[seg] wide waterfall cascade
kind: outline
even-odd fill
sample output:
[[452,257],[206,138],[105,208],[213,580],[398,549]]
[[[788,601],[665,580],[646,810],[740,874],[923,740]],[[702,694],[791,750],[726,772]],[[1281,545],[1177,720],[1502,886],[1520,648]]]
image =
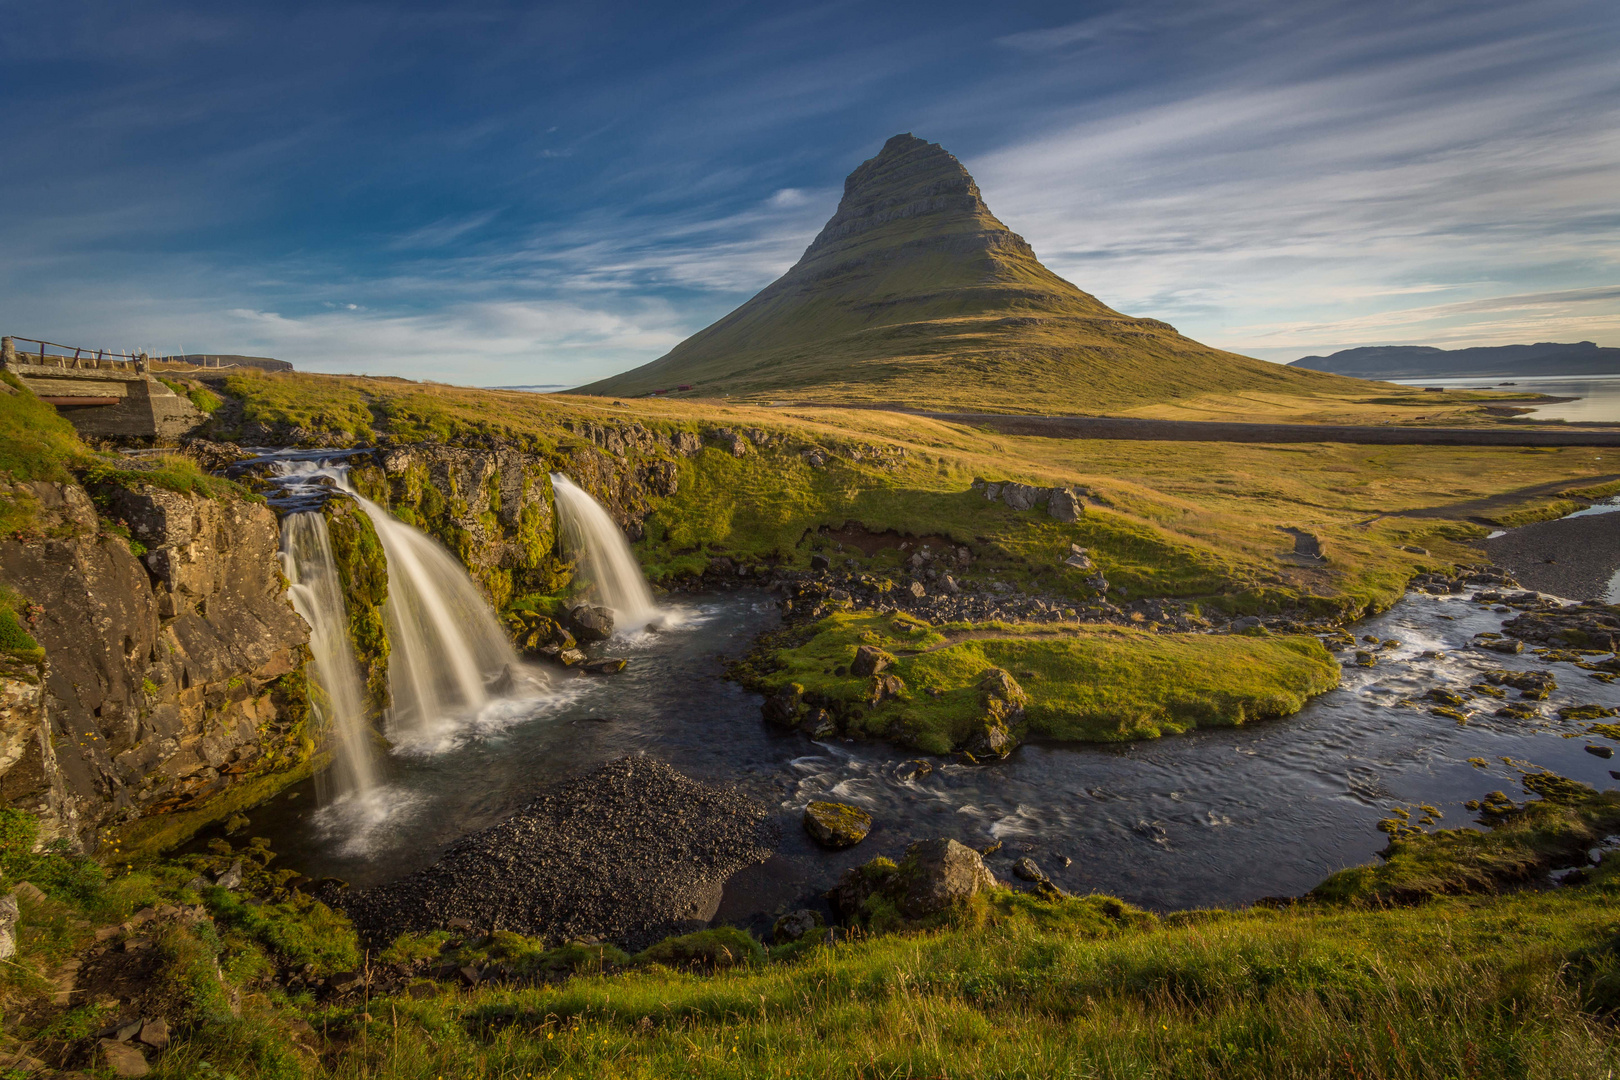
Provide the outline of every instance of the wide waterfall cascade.
[[389,669],[394,728],[420,730],[445,717],[479,711],[490,698],[485,678],[514,673],[519,659],[494,614],[463,567],[442,545],[358,494],[351,495],[369,517],[383,547],[388,569],[388,596],[384,608],[393,649]]
[[[383,610],[391,645],[387,674],[392,702],[389,718],[390,735],[425,733],[443,721],[464,718],[479,712],[495,697],[513,688],[513,681],[536,682],[535,676],[523,669],[495,615],[461,564],[439,543],[355,491],[348,478],[348,467],[341,459],[302,459],[277,460],[272,467],[287,501],[307,499],[335,486],[364,511],[381,543],[387,568],[388,593]],[[347,618],[323,516],[317,510],[288,514],[284,521],[284,548],[288,548],[286,522],[311,520],[330,570],[332,623],[343,632],[336,634],[331,665],[349,674],[356,687],[353,729],[364,736],[363,694],[358,687],[358,670],[347,633]],[[340,743],[342,765],[360,758],[360,748]],[[364,767],[371,768],[370,747],[365,744]],[[335,716],[347,708],[334,703]]]
[[311,676],[318,693],[311,694],[311,705],[323,727],[335,737],[334,770],[338,790],[330,796],[363,795],[375,786],[376,776],[362,684],[349,636],[347,613],[325,519],[319,512],[305,511],[286,515],[281,522],[281,559],[291,602],[310,628]]
[[660,610],[622,531],[602,505],[560,473],[552,473],[550,478],[554,489],[559,523],[566,547],[575,555],[597,592],[600,603],[613,611],[616,624],[622,628],[638,630],[650,624],[665,624],[670,614]]

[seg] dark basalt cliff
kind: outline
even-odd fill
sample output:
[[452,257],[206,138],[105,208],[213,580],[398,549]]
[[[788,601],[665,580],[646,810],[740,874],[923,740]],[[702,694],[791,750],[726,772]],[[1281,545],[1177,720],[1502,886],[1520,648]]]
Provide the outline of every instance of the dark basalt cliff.
[[[97,492],[103,509],[77,484],[32,482],[6,492],[36,499],[40,510],[28,533],[0,540],[0,578],[29,601],[28,628],[46,652],[41,664],[10,661],[0,668],[0,797],[39,816],[46,836],[94,845],[100,830],[163,812],[185,809],[245,778],[291,765],[308,756],[302,669],[308,630],[287,601],[277,558],[280,532],[269,508],[240,498],[211,499],[145,485]],[[145,554],[136,555],[130,541],[106,531],[108,522],[121,520]]]

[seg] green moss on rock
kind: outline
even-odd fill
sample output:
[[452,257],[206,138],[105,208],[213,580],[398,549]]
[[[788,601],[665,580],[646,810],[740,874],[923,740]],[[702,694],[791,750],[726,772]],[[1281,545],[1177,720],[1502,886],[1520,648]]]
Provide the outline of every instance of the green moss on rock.
[[325,507],[333,555],[343,587],[351,640],[366,688],[368,708],[374,717],[380,717],[390,704],[387,674],[390,646],[383,607],[388,595],[387,562],[381,543],[369,519],[356,503],[348,499],[333,499]]

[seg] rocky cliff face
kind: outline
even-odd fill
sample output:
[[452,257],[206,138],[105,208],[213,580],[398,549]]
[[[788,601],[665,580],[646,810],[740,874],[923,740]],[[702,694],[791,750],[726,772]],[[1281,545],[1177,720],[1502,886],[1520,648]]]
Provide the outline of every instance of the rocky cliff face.
[[[265,506],[240,499],[214,499],[147,486],[99,491],[103,514],[83,488],[73,484],[35,482],[23,485],[42,508],[29,534],[0,541],[0,577],[32,603],[28,628],[47,652],[42,665],[9,664],[0,670],[0,793],[7,803],[39,814],[45,835],[94,845],[99,830],[169,810],[188,808],[244,777],[291,764],[309,751],[304,728],[307,706],[301,679],[307,629],[288,603],[276,556],[280,537],[274,514]],[[107,531],[109,521],[125,524],[133,541]]]
[[641,527],[656,498],[675,494],[678,480],[674,457],[695,453],[702,443],[694,434],[658,432],[636,422],[617,425],[577,421],[569,429],[591,445],[547,454],[510,448],[478,448],[425,444],[377,450],[366,463],[357,461],[350,475],[358,490],[441,541],[465,564],[494,606],[503,607],[515,594],[555,591],[566,583],[569,570],[556,548],[555,506],[549,474],[560,470],[599,500],[633,539],[641,536]]

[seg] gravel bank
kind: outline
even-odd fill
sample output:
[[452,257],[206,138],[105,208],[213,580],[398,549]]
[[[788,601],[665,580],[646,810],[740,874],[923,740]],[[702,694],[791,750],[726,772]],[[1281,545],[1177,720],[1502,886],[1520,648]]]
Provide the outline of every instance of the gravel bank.
[[501,823],[457,842],[434,864],[407,877],[339,900],[369,943],[384,943],[402,932],[446,928],[452,919],[464,920],[477,930],[501,929],[560,941],[591,936],[636,950],[667,935],[705,925],[717,908],[723,881],[742,867],[765,860],[775,848],[763,808],[730,789],[696,782],[655,759],[632,757],[612,762],[538,798]]
[[1620,567],[1620,513],[1606,513],[1542,522],[1510,530],[1502,536],[1483,542],[1491,561],[1510,570],[1523,586],[1572,600],[1602,599],[1610,579]]

